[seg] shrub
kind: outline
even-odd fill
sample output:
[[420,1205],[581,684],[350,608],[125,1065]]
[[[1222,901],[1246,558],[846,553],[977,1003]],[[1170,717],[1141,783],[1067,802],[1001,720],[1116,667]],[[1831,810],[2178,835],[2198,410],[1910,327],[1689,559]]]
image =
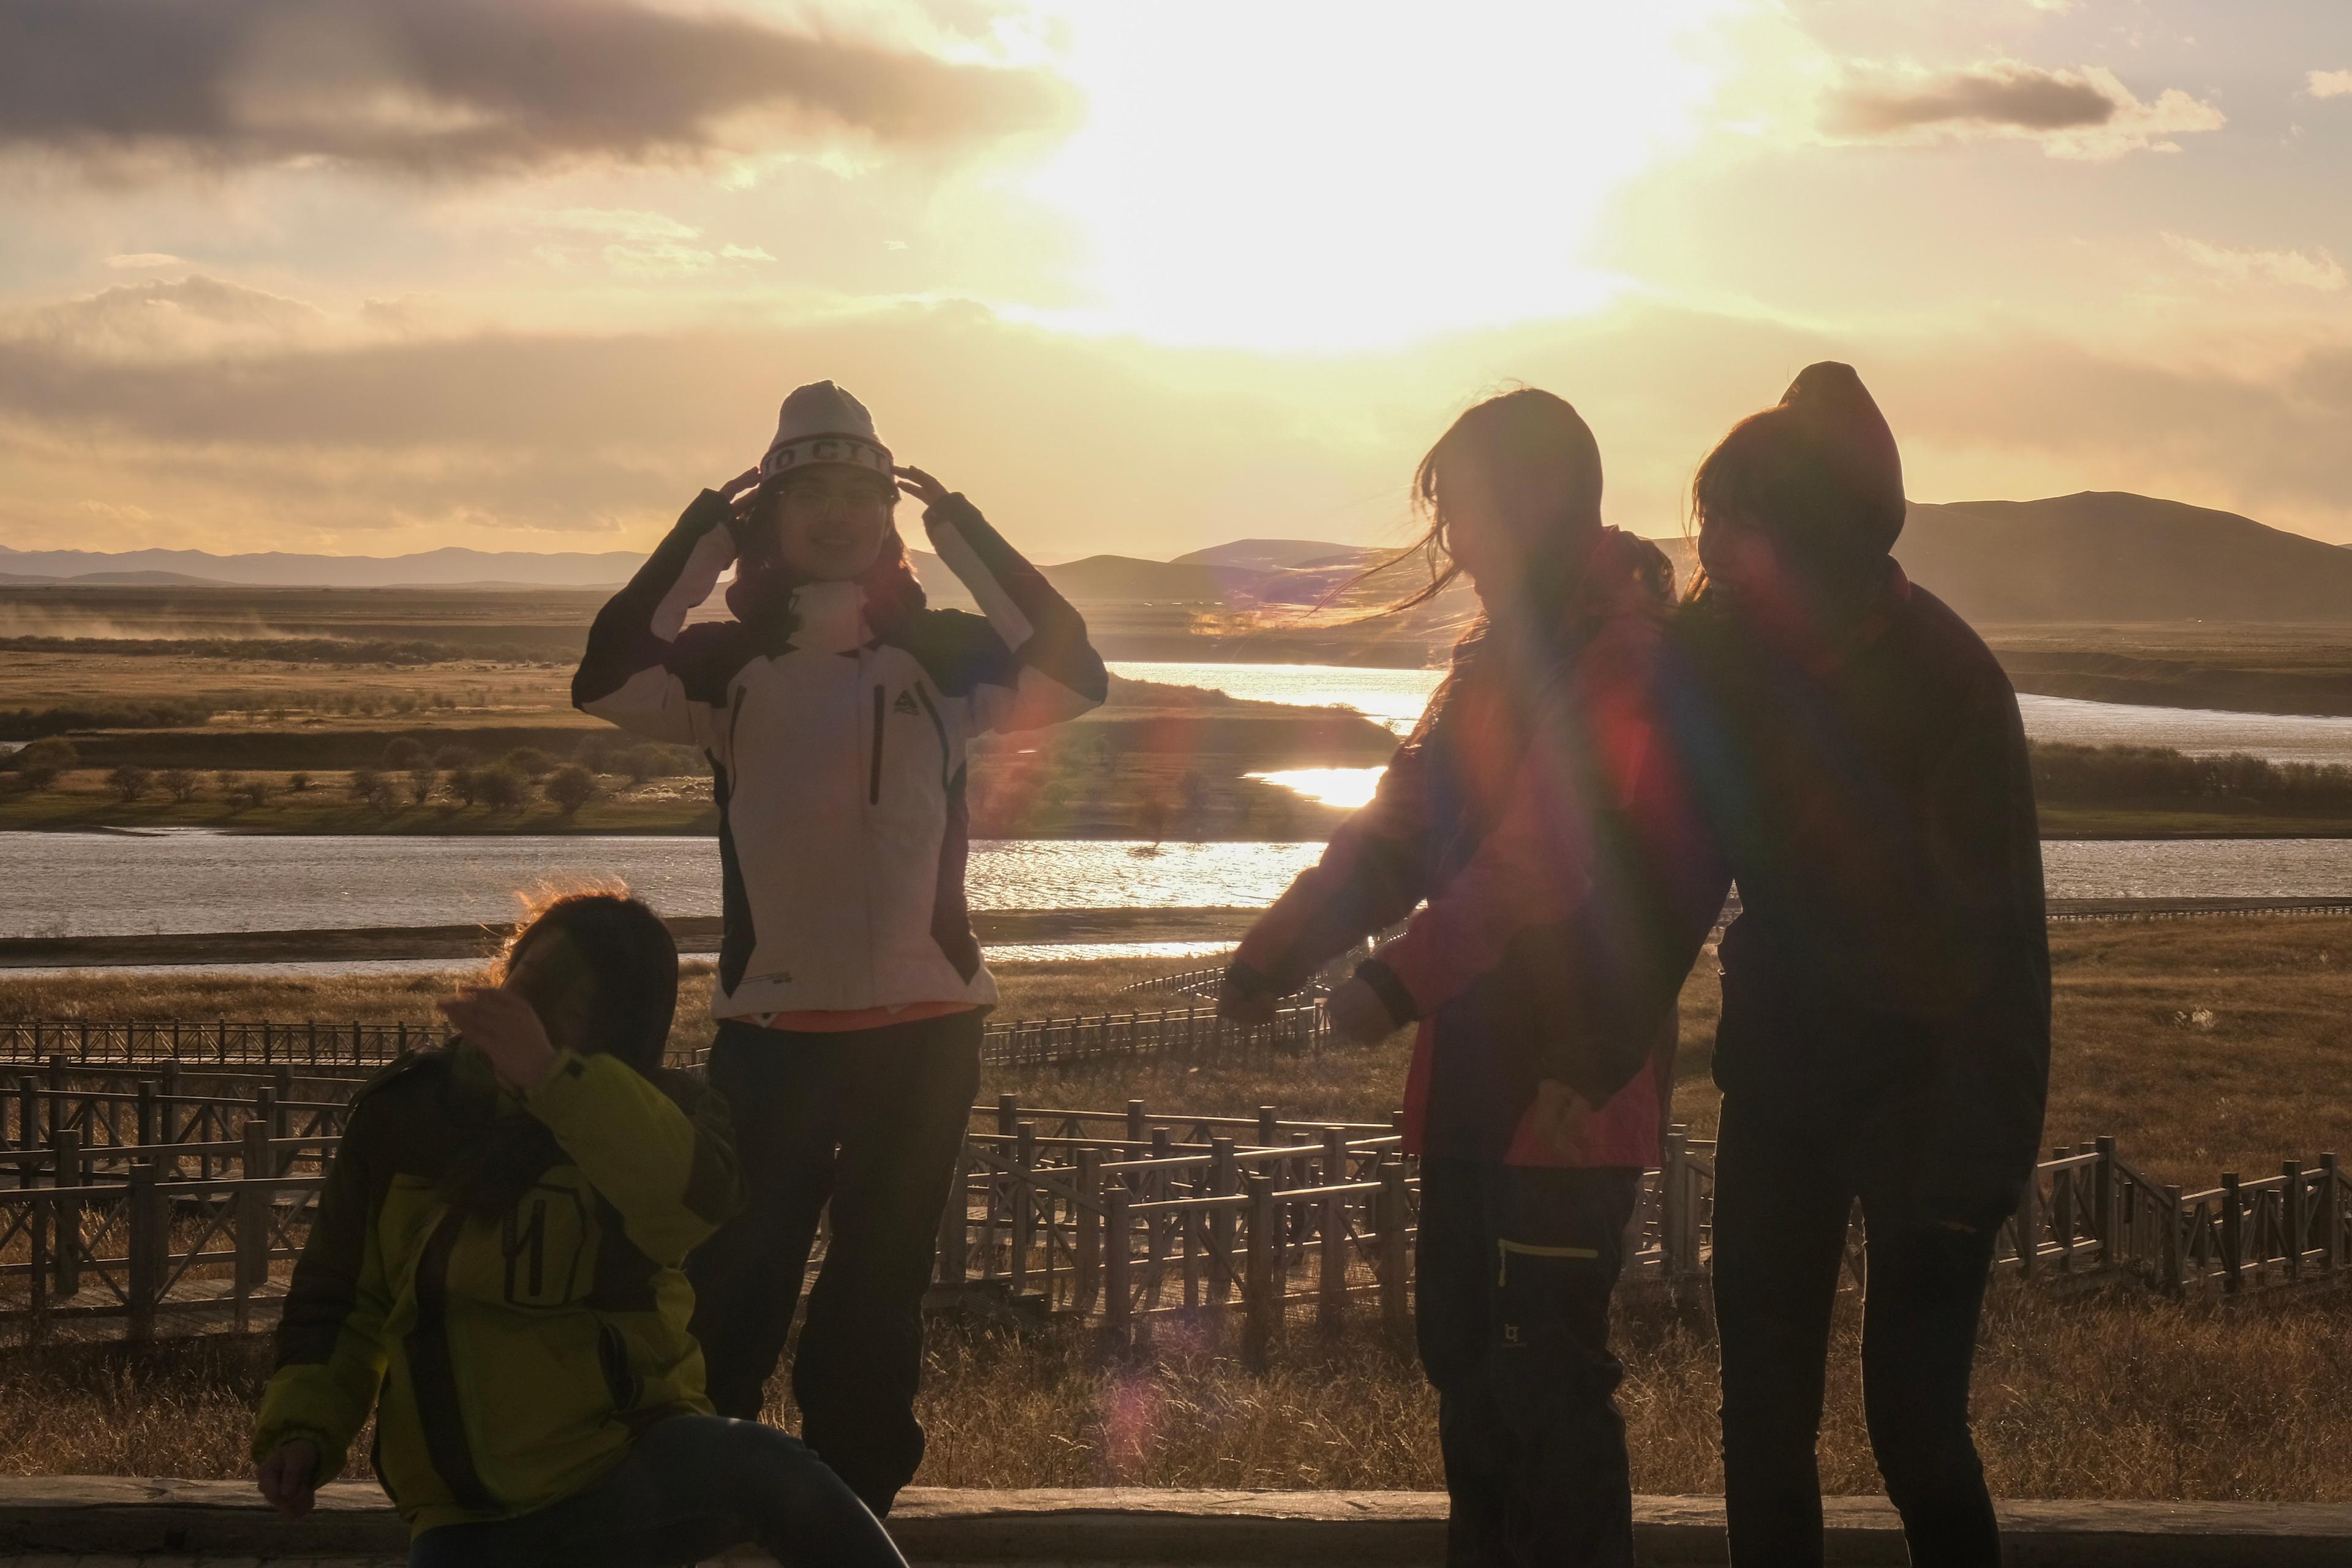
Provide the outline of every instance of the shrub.
[[215,784],[224,799],[232,797],[244,783],[244,776],[237,771],[225,768],[217,771],[215,776]]
[[525,746],[513,749],[501,761],[501,765],[529,778],[535,779],[544,775],[554,765],[552,760],[543,752],[536,748]]
[[471,751],[462,746],[451,745],[442,747],[433,754],[431,761],[436,768],[446,772],[468,766],[474,763],[475,757]]
[[428,804],[440,782],[439,770],[429,762],[420,760],[409,770],[408,778],[410,795],[415,804],[421,805]]
[[583,805],[594,798],[597,789],[594,775],[584,766],[574,763],[554,768],[543,780],[541,787],[546,797],[560,809],[564,818],[572,818]]
[[292,793],[299,794],[306,793],[312,787],[312,777],[308,772],[298,771],[289,774],[287,781],[287,788]]
[[574,748],[574,759],[595,773],[615,772],[613,759],[620,749],[611,736],[602,733],[592,732],[581,740]]
[[380,816],[388,816],[399,808],[403,801],[399,785],[391,775],[377,773],[371,774],[371,784],[364,799],[367,805]]
[[231,803],[239,810],[257,809],[267,805],[273,794],[273,788],[267,779],[252,778],[242,781],[230,795]]
[[450,797],[467,808],[476,805],[480,797],[479,783],[480,775],[479,771],[468,765],[459,765],[449,770],[445,778],[446,789]]
[[152,784],[152,774],[148,768],[125,763],[112,769],[107,776],[107,786],[125,804],[139,800]]
[[175,803],[184,805],[194,797],[199,786],[199,778],[195,773],[186,768],[174,767],[162,772],[154,782]]
[[383,755],[383,763],[386,768],[398,771],[410,769],[425,760],[426,755],[424,746],[411,736],[396,736],[386,745]]
[[663,773],[664,760],[661,753],[664,749],[651,744],[642,744],[631,747],[615,754],[613,759],[614,767],[635,784],[641,784]]
[[43,789],[53,784],[60,773],[74,767],[79,760],[75,747],[66,738],[51,736],[31,742],[15,754],[15,770],[22,786],[28,789]]
[[510,809],[520,805],[524,798],[527,784],[524,774],[503,763],[481,771],[477,776],[476,784],[481,801],[492,810]]
[[347,786],[349,796],[353,802],[365,803],[373,801],[382,776],[377,770],[371,768],[360,768],[350,771]]

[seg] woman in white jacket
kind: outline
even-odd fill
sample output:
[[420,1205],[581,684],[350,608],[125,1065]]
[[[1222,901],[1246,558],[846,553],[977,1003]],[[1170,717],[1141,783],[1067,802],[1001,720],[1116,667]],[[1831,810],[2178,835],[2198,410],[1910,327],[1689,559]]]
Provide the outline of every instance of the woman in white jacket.
[[[710,760],[719,805],[724,914],[709,1079],[729,1104],[751,1204],[690,1260],[711,1399],[721,1415],[755,1418],[782,1352],[820,1210],[833,1208],[829,1248],[811,1297],[793,1381],[807,1442],[880,1514],[919,1464],[924,1436],[910,1410],[919,1376],[922,1297],[976,1082],[981,1019],[997,996],[967,919],[966,747],[980,732],[1053,724],[1101,703],[1108,678],[1078,614],[963,500],[919,469],[896,468],[862,404],[827,381],[786,398],[775,438],[758,468],[697,498],[638,574],[597,616],[572,690],[576,706],[641,734],[698,746]],[[928,609],[891,518],[900,489],[922,501],[929,539],[985,614]],[[731,562],[730,619],[684,626]]]

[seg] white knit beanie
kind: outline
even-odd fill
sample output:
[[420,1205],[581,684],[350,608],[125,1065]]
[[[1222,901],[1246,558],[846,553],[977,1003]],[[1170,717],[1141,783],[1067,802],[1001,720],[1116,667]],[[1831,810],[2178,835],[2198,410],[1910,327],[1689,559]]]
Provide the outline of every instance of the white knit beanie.
[[763,482],[790,470],[820,464],[843,464],[877,472],[887,479],[894,472],[890,451],[879,442],[870,413],[854,395],[827,380],[799,386],[782,404],[777,432],[759,467]]

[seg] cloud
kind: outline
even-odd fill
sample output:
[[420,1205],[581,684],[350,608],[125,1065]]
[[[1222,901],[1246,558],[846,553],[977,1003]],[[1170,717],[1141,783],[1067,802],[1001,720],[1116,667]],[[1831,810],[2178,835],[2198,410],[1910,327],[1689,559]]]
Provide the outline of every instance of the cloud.
[[2347,288],[2347,269],[2324,247],[2311,254],[2297,250],[2250,250],[2217,247],[2168,232],[2161,237],[2170,248],[2218,280],[2237,284],[2268,284],[2332,292]]
[[2307,74],[2305,89],[2309,97],[2316,99],[2327,99],[2352,94],[2352,68],[2332,71],[2312,70]]
[[310,304],[221,279],[194,274],[182,279],[119,285],[79,299],[0,313],[0,342],[89,363],[136,363],[273,353],[320,348],[352,341],[355,333]]
[[2034,141],[2053,157],[2105,162],[2136,151],[2178,152],[2175,135],[2217,130],[2227,121],[2220,110],[2178,89],[2167,89],[2151,101],[2142,101],[2110,71],[2095,66],[2079,71],[2044,68],[2013,61],[1996,61],[1955,70],[1931,72],[1914,67],[1856,66],[1832,89],[1823,106],[1822,126],[1841,139],[1907,142],[1994,139]]
[[694,158],[824,131],[853,130],[895,144],[943,144],[1064,126],[1072,101],[1060,79],[1034,69],[964,65],[838,37],[783,31],[717,11],[661,8],[635,0],[0,0],[0,148],[65,154],[114,168],[162,158],[231,166],[324,160],[416,175],[528,171],[580,161],[655,162]]
[[330,313],[329,346],[132,360],[63,337],[0,336],[0,528],[16,545],[86,541],[94,521],[73,509],[89,495],[149,510],[157,522],[109,534],[116,545],[162,543],[319,549],[348,536],[377,550],[482,542],[488,532],[593,535],[616,545],[648,545],[698,488],[740,468],[766,440],[776,398],[794,382],[831,375],[872,406],[895,448],[972,495],[1023,544],[1048,555],[1112,548],[1153,555],[1283,529],[1354,542],[1404,525],[1405,471],[1465,400],[1512,377],[1561,391],[1591,419],[1609,456],[1612,521],[1649,535],[1675,531],[1691,466],[1735,419],[1776,397],[1797,365],[1825,357],[1857,363],[1896,425],[1919,500],[1970,500],[2122,488],[2240,510],[2278,524],[2352,538],[2352,337],[2282,331],[2225,362],[2158,341],[2123,355],[1980,320],[1848,332],[1639,303],[1577,322],[1528,323],[1376,353],[1295,357],[1072,337],[1012,324],[972,307],[893,307],[805,321],[584,336],[525,331],[362,336]]
[[170,254],[158,252],[143,252],[113,255],[106,258],[105,266],[114,269],[136,269],[182,265],[182,258]]

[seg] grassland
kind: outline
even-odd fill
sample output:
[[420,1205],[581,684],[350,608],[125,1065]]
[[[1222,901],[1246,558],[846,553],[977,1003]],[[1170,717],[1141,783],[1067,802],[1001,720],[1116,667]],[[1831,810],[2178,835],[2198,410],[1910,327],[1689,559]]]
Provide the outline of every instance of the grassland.
[[2113,702],[2288,714],[2352,715],[2352,629],[2342,623],[2314,625],[2185,622],[2123,625],[2080,624],[1985,625],[1979,628],[2021,691]]
[[[919,1410],[930,1439],[918,1484],[978,1487],[1110,1485],[1287,1489],[1440,1489],[1435,1400],[1415,1366],[1360,1321],[1332,1340],[1295,1323],[1263,1376],[1242,1368],[1230,1325],[1162,1323],[1137,1353],[1110,1356],[1086,1332],[1064,1329],[1023,1335],[943,1327],[933,1331]],[[1988,1301],[1972,1405],[1991,1489],[2000,1497],[2352,1501],[2352,1470],[2339,1461],[2352,1437],[2352,1298],[2340,1290],[2189,1307],[2134,1292],[2070,1298],[2004,1282]],[[0,1473],[243,1478],[252,1415],[268,1366],[266,1345],[249,1342],[149,1352],[0,1353]],[[1718,1493],[1717,1352],[1704,1317],[1630,1300],[1618,1304],[1615,1332],[1637,1492]],[[1820,1453],[1825,1490],[1842,1496],[1879,1491],[1864,1430],[1858,1379],[1859,1311],[1851,1292],[1839,1302]],[[780,1396],[769,1418],[793,1419]]]
[[[2186,1307],[2126,1290],[2069,1297],[2002,1284],[1990,1300],[1976,1382],[1977,1428],[1995,1491],[2008,1497],[2352,1500],[2352,1473],[2337,1460],[2352,1439],[2352,1299],[2342,1293],[2266,1295],[2223,1306]],[[1160,1324],[1143,1352],[1115,1357],[1075,1330],[1014,1335],[958,1328],[934,1334],[921,1412],[932,1436],[920,1482],[961,1486],[1438,1487],[1434,1400],[1414,1367],[1360,1321],[1332,1341],[1295,1324],[1266,1375],[1243,1371],[1229,1326]],[[2053,928],[2058,1007],[2048,1140],[2056,1144],[2110,1131],[2150,1174],[2190,1185],[2352,1144],[2352,1099],[2341,1092],[2352,1021],[2352,920],[2325,916],[2067,922]],[[236,1477],[265,1363],[259,1345],[217,1345],[131,1356],[85,1352],[0,1356],[0,1471]],[[1265,1102],[1298,1116],[1377,1121],[1397,1102],[1406,1055],[1402,1037],[1377,1046],[1244,1066],[1192,1066],[1177,1060],[992,1075],[982,1093],[1013,1090],[1026,1104],[1113,1109],[1134,1096],[1167,1111],[1247,1113]],[[0,1016],[430,1017],[447,975],[358,976],[304,982],[185,975],[0,978]],[[1716,1352],[1704,1315],[1628,1300],[1617,1313],[1638,1490],[1717,1492]],[[1068,1016],[1159,1002],[1125,987],[1183,962],[1009,963],[999,966],[1008,1016]],[[1860,1412],[1857,1311],[1841,1301],[1822,1453],[1825,1486],[1835,1494],[1876,1491]],[[1713,1131],[1715,1095],[1706,1077],[1716,988],[1705,963],[1685,992],[1676,1111],[1702,1137]],[[704,1038],[709,970],[695,965],[681,1005],[682,1042]]]

